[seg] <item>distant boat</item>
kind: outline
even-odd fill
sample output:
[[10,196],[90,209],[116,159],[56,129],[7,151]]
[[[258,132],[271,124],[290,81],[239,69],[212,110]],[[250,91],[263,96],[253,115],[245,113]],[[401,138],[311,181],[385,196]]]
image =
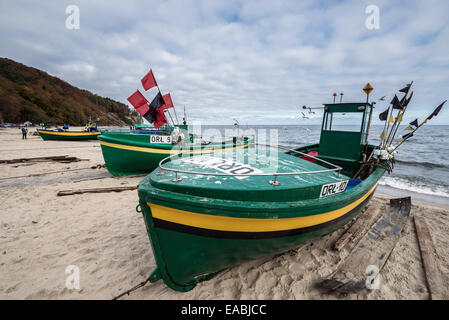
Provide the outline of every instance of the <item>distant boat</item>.
[[70,131],[59,128],[51,130],[43,129],[37,129],[37,131],[43,140],[47,141],[48,140],[58,140],[69,141],[92,140],[96,140],[101,133],[97,127],[97,121],[95,121],[95,126],[91,121],[87,124],[84,130],[80,131]]
[[44,141],[51,140],[61,140],[68,141],[91,140],[97,140],[98,136],[102,133],[98,131],[96,132],[74,131],[65,131],[61,129],[49,130],[37,129],[37,131]]

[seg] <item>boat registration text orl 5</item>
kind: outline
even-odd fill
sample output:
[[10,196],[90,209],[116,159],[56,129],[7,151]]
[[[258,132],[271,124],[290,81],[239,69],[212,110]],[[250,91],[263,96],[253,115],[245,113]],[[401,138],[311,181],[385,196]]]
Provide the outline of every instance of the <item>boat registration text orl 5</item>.
[[334,182],[336,183],[327,184],[323,185],[321,190],[320,197],[326,196],[338,193],[343,192],[345,191],[348,184],[349,180],[344,180],[346,181]]

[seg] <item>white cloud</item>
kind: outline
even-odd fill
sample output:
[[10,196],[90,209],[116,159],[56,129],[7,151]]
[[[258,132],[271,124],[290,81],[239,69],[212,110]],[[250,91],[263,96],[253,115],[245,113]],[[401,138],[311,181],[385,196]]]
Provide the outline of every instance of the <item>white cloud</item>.
[[[149,2],[89,1],[55,2],[12,1],[0,3],[0,55],[41,69],[60,77],[76,86],[125,102],[127,97],[140,86],[140,78],[152,67],[162,92],[170,92],[179,111],[186,104],[190,120],[206,120],[215,123],[232,123],[232,117],[251,123],[266,123],[299,124],[299,107],[305,104],[315,106],[332,101],[332,92],[345,92],[344,101],[365,100],[361,89],[368,80],[374,86],[373,99],[386,95],[390,100],[395,91],[411,80],[415,80],[415,94],[409,109],[410,115],[424,117],[447,96],[449,84],[449,27],[446,16],[449,9],[447,1],[304,1],[200,1],[170,0]],[[80,30],[65,29],[65,6],[76,3],[80,9]],[[376,3],[380,9],[380,30],[365,29],[365,6]],[[447,106],[432,123],[449,123],[449,113]],[[386,104],[377,103],[376,114],[384,110]],[[311,122],[319,122],[319,117],[315,117]]]

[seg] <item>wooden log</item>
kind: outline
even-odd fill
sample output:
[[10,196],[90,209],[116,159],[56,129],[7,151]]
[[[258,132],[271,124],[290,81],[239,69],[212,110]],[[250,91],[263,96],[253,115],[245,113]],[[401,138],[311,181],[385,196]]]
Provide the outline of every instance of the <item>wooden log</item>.
[[449,291],[447,279],[443,274],[440,267],[438,254],[437,253],[428,227],[424,216],[414,215],[414,221],[417,235],[422,259],[428,287],[430,294],[430,298],[433,300],[445,300],[449,299]]
[[380,214],[380,209],[377,207],[372,209],[369,207],[366,211],[361,214],[353,224],[335,243],[333,247],[335,250],[340,251],[350,241],[356,243],[367,231],[373,224],[378,218]]
[[40,157],[26,158],[22,158],[6,160],[0,160],[0,163],[6,164],[10,164],[28,162],[40,162],[53,161],[65,163],[83,161],[89,160],[87,159],[80,159],[76,157],[70,157],[66,155],[62,156],[52,156]]
[[97,193],[114,192],[118,192],[130,190],[136,190],[138,186],[127,186],[123,187],[119,187],[99,188],[88,189],[70,190],[63,190],[58,192],[57,195],[59,196],[63,196],[79,194],[90,193]]
[[411,204],[410,197],[405,198],[395,199],[390,199],[390,209],[388,213],[374,224],[359,242],[355,248],[346,259],[341,263],[336,271],[329,277],[320,281],[318,286],[329,291],[336,291],[342,293],[355,293],[366,288],[371,289],[375,289],[379,283],[379,274],[385,264],[396,244],[399,238],[403,228],[409,216]]

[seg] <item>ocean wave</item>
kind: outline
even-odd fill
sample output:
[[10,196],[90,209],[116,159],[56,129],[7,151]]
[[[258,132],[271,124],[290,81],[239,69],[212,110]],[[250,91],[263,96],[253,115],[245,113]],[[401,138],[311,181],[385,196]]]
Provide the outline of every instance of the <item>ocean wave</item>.
[[420,162],[408,161],[400,160],[396,159],[396,163],[406,165],[412,166],[416,166],[428,168],[439,168],[448,169],[449,167],[449,166],[441,164],[426,162]]
[[379,182],[380,185],[388,186],[397,189],[408,190],[419,193],[449,198],[449,189],[448,187],[436,185],[432,186],[425,185],[414,183],[414,182],[395,177],[383,177]]

